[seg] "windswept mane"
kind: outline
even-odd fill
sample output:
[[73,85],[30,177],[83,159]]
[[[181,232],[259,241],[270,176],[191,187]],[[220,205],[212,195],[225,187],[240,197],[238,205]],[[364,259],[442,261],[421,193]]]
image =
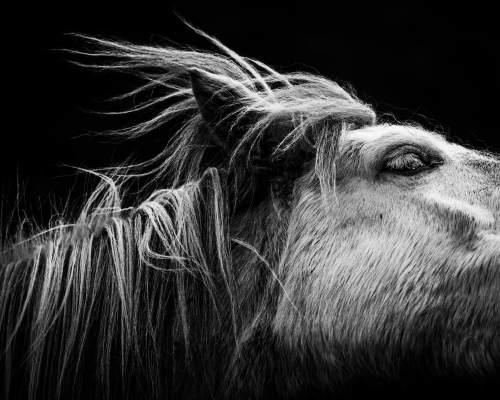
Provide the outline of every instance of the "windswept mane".
[[[255,252],[252,246],[230,237],[230,221],[257,189],[246,180],[255,181],[262,170],[279,169],[314,161],[316,174],[325,194],[334,188],[338,141],[343,131],[376,122],[373,111],[350,93],[328,79],[304,73],[280,73],[258,61],[239,56],[216,40],[200,31],[221,53],[164,47],[145,46],[78,35],[88,46],[89,51],[71,51],[78,56],[84,56],[86,67],[134,74],[144,81],[142,86],[116,98],[122,101],[150,91],[154,96],[121,112],[132,113],[154,108],[162,109],[153,118],[108,134],[125,138],[135,138],[145,135],[175,119],[180,125],[152,160],[133,165],[126,164],[103,172],[93,171],[102,178],[75,222],[62,223],[14,246],[13,256],[0,268],[0,335],[6,347],[1,354],[4,398],[27,395],[35,399],[40,392],[51,398],[100,395],[123,398],[139,393],[149,398],[178,394],[188,376],[200,376],[209,382],[211,373],[204,364],[213,350],[208,339],[223,326],[230,325],[232,346],[237,346],[239,300],[234,278],[231,248],[236,242]],[[204,106],[195,95],[197,79],[214,82],[212,93],[223,95],[226,100],[212,124],[207,124]],[[121,203],[131,182],[136,178],[147,179],[146,189],[131,206]],[[223,139],[213,133],[220,130],[227,132]],[[28,248],[30,256],[17,260]],[[91,376],[81,374],[86,370],[95,371]]]
[[[136,138],[144,135],[178,117],[182,119],[179,129],[173,134],[171,139],[154,158],[134,167],[149,175],[157,187],[176,186],[181,182],[189,182],[199,180],[206,168],[206,154],[214,148],[192,90],[193,71],[202,71],[226,78],[228,87],[237,83],[242,86],[239,99],[231,98],[222,107],[225,118],[216,122],[222,125],[228,121],[228,135],[233,140],[223,145],[229,146],[227,157],[216,165],[211,166],[228,170],[233,167],[238,154],[252,155],[251,148],[258,152],[262,137],[272,127],[283,129],[272,146],[272,156],[277,159],[285,153],[301,147],[308,151],[335,152],[339,130],[375,123],[375,115],[370,107],[358,100],[352,91],[347,92],[336,83],[323,77],[305,73],[280,73],[259,61],[240,56],[215,39],[196,29],[200,35],[208,39],[221,53],[212,53],[205,51],[136,45],[122,41],[118,42],[77,35],[93,47],[87,52],[75,51],[71,53],[97,59],[94,63],[80,64],[95,69],[117,71],[136,75],[146,83],[136,89],[114,98],[119,101],[134,97],[142,93],[157,93],[153,97],[120,112],[126,114],[156,107],[162,110],[154,117],[132,126],[112,131],[107,134],[124,138]],[[331,154],[319,154],[317,173],[324,182],[331,181],[331,169],[321,168],[331,163]],[[130,165],[124,165],[128,176],[132,175]],[[169,107],[160,107],[167,101]],[[241,124],[243,120],[245,126],[242,133]],[[324,156],[330,160],[325,163]],[[166,174],[170,179],[165,182]],[[324,140],[328,145],[322,146]]]

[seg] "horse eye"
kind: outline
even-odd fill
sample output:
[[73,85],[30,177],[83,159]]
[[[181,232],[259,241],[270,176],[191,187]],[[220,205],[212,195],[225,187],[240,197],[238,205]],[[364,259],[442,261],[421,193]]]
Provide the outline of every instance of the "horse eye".
[[414,153],[405,153],[397,156],[391,159],[384,164],[384,171],[404,175],[414,175],[428,168],[432,165],[422,160],[420,156]]

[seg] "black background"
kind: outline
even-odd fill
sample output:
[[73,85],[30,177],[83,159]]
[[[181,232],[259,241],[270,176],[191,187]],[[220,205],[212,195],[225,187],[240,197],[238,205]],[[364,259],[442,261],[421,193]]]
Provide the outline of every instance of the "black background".
[[[498,31],[493,11],[479,5],[440,7],[414,2],[340,2],[332,1],[316,4],[312,2],[266,2],[242,2],[222,3],[178,1],[149,4],[143,3],[106,8],[85,3],[63,7],[19,5],[2,16],[8,29],[4,42],[3,54],[5,99],[9,105],[3,107],[1,183],[4,213],[9,214],[17,204],[27,207],[36,220],[46,222],[55,209],[50,204],[60,207],[70,197],[76,200],[84,191],[84,181],[68,166],[101,167],[123,159],[132,149],[130,144],[122,146],[100,142],[95,138],[83,136],[86,132],[117,128],[130,121],[90,114],[84,110],[105,111],[109,106],[103,100],[131,88],[137,82],[121,76],[95,73],[68,63],[69,55],[56,50],[66,48],[79,49],[82,43],[66,34],[72,32],[119,38],[142,44],[167,42],[164,38],[202,48],[213,49],[174,16],[173,10],[242,55],[252,57],[285,71],[304,70],[318,73],[352,85],[360,98],[373,104],[379,113],[392,113],[400,121],[413,120],[427,127],[453,136],[460,143],[483,149],[498,150],[500,141],[497,125],[498,107],[498,69],[495,58],[499,50]],[[20,202],[15,199],[18,192],[23,196]]]

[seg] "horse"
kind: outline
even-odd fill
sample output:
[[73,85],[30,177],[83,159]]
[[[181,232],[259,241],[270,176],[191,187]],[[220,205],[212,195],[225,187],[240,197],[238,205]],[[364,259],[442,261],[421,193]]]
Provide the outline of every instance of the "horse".
[[[414,123],[387,122],[351,90],[316,74],[279,72],[258,60],[242,57],[205,32],[196,31],[217,48],[217,53],[183,47],[145,45],[80,35],[88,49],[71,52],[86,59],[82,64],[97,70],[133,74],[143,83],[117,99],[141,99],[120,112],[133,115],[150,110],[146,119],[108,134],[125,140],[150,137],[158,128],[170,128],[153,157],[137,163],[127,162],[109,169],[88,171],[100,179],[75,218],[64,220],[17,240],[6,241],[0,261],[1,387],[4,398],[53,399],[262,399],[349,398],[379,394],[398,397],[483,394],[496,385],[500,356],[500,157],[492,153],[466,148]],[[134,182],[141,182],[141,190],[133,192]]]

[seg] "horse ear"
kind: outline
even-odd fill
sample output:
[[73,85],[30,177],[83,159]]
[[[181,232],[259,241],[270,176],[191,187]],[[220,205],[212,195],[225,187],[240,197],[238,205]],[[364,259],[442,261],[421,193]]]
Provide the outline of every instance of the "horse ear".
[[239,82],[227,76],[214,74],[197,68],[193,68],[188,71],[190,75],[192,90],[201,115],[205,121],[212,126],[228,125],[232,122],[226,118],[232,116],[232,112],[243,106],[245,99],[254,99],[259,96],[252,92]]

